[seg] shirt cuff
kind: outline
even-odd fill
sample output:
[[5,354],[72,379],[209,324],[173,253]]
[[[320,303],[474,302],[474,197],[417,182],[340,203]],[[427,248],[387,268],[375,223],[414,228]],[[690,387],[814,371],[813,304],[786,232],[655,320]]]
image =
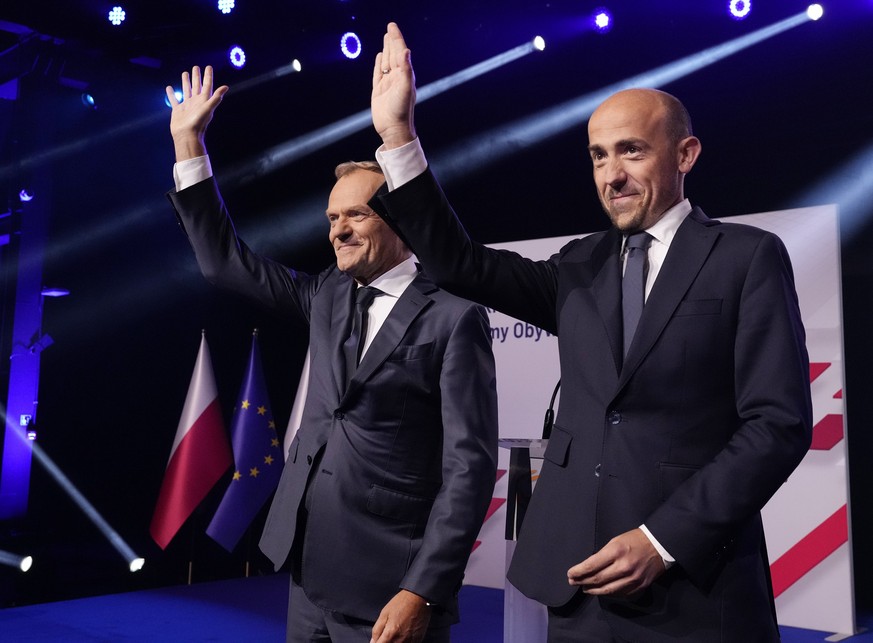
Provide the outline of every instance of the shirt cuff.
[[213,172],[211,166],[208,155],[204,155],[183,161],[174,164],[173,173],[176,191],[181,191],[213,176]]
[[376,159],[382,169],[389,190],[393,190],[410,181],[424,172],[427,167],[427,161],[417,136],[414,140],[400,147],[389,150],[384,150],[384,145],[379,147],[376,153]]
[[658,541],[644,524],[639,527],[660,555],[665,565],[665,569],[669,569],[676,561]]

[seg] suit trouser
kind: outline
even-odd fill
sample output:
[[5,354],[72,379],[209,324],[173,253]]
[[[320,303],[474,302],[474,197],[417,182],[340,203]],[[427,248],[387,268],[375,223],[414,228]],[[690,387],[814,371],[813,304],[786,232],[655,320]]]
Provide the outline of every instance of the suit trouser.
[[[286,643],[370,643],[374,622],[348,616],[318,607],[310,601],[299,584],[294,581],[292,576],[290,592],[286,638]],[[429,628],[422,643],[448,643],[450,639],[450,626]]]
[[548,608],[548,643],[624,643],[624,639],[617,637],[612,631],[596,597],[588,595],[580,590],[566,605],[556,608]]

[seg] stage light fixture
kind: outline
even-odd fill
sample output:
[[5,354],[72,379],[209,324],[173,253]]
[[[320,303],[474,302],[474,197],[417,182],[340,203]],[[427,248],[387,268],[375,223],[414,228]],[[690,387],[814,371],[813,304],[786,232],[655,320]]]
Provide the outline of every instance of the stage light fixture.
[[302,70],[302,66],[299,60],[298,59],[294,59],[291,63],[291,67],[295,72],[299,72]]
[[134,573],[141,570],[145,562],[144,558],[138,557],[129,562],[129,568],[130,572]]
[[35,196],[34,192],[28,188],[22,188],[18,194],[20,202],[29,202],[33,200]]
[[18,568],[22,572],[27,572],[32,566],[33,560],[31,556],[22,556],[6,551],[0,550],[0,564]]
[[82,104],[91,109],[96,109],[96,101],[93,95],[86,92],[81,95]]
[[230,62],[235,68],[240,69],[244,67],[246,63],[246,55],[244,50],[240,46],[236,45],[229,50],[228,57]]
[[126,13],[121,6],[115,6],[108,12],[108,18],[109,22],[115,26],[119,26],[124,21],[126,17]]
[[355,59],[361,54],[362,46],[360,38],[353,32],[347,32],[342,35],[340,42],[340,47],[344,56],[350,59]]
[[225,14],[229,14],[235,7],[235,0],[218,0],[217,5],[218,10]]
[[546,109],[538,113],[501,126],[459,143],[436,156],[428,156],[430,164],[445,183],[462,176],[468,176],[472,170],[489,165],[578,125],[588,119],[596,107],[609,96],[617,91],[634,87],[660,87],[691,74],[743,50],[810,21],[806,13],[799,13],[771,25],[623,80]]
[[730,0],[728,7],[728,11],[732,18],[737,20],[741,20],[747,17],[751,10],[751,0]]
[[532,42],[534,48],[539,51],[544,51],[546,44],[544,38],[540,36],[536,36]]
[[600,8],[595,11],[592,17],[592,21],[595,31],[600,33],[604,33],[610,30],[612,26],[612,18],[610,13],[606,9]]
[[807,11],[807,15],[811,20],[816,21],[820,19],[823,15],[824,11],[822,5],[818,4],[813,4],[808,7]]
[[[174,90],[175,99],[179,102],[183,102],[184,97],[181,90]],[[169,98],[164,91],[164,102],[167,107],[172,107]]]

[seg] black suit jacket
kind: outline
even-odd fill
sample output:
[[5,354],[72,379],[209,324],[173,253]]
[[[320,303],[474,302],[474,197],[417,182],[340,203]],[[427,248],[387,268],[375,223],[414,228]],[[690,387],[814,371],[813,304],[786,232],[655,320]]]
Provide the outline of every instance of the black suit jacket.
[[[262,535],[261,548],[278,568],[285,563],[295,539],[302,550],[302,586],[310,600],[327,609],[374,622],[386,602],[403,587],[440,606],[437,618],[456,619],[456,597],[468,558],[490,502],[495,481],[497,429],[496,386],[489,323],[483,308],[441,290],[420,274],[401,296],[372,342],[346,390],[341,346],[349,331],[355,281],[333,266],[316,275],[306,275],[254,254],[236,236],[213,179],[169,195],[207,279],[277,310],[305,319],[310,329],[310,381],[300,428],[295,437]],[[304,539],[300,511],[307,485],[312,485]]]
[[383,198],[390,220],[409,241],[426,269],[442,287],[558,334],[562,387],[561,402],[541,472],[507,578],[525,594],[553,607],[567,603],[577,591],[567,583],[567,570],[604,546],[612,537],[645,524],[678,563],[635,600],[600,600],[614,629],[628,640],[756,641],[777,639],[760,510],[801,460],[811,441],[811,407],[805,339],[788,256],[778,237],[753,227],[712,221],[696,208],[680,226],[646,304],[629,355],[622,361],[621,234],[614,229],[571,242],[547,261],[531,261],[511,252],[491,250],[469,240],[429,170]]

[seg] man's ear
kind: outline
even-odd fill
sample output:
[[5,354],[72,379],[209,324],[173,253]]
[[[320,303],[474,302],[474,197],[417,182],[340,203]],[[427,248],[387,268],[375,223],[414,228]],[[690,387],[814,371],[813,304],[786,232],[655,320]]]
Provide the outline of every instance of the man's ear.
[[678,145],[678,169],[684,174],[689,173],[693,167],[702,151],[702,147],[699,139],[693,136],[689,136],[681,140]]

